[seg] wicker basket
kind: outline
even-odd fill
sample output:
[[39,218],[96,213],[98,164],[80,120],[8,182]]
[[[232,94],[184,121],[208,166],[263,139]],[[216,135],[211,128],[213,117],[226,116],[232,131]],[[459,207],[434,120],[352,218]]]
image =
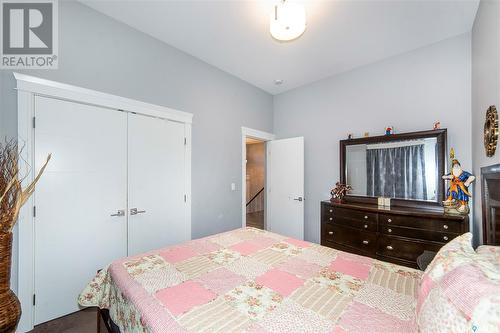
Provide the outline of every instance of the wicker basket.
[[18,323],[21,315],[21,307],[18,298],[10,288],[11,254],[12,256],[12,233],[0,233],[0,333],[15,332]]

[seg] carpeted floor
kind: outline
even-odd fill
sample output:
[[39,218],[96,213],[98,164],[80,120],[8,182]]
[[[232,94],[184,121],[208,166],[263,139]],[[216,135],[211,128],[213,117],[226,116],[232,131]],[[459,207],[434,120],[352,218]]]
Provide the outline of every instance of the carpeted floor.
[[[93,308],[89,308],[42,324],[36,326],[30,333],[97,333],[97,310]],[[100,333],[108,333],[101,319],[100,322],[101,328]]]
[[247,226],[262,229],[264,229],[264,211],[257,211],[259,212],[247,213],[246,220],[246,222]]

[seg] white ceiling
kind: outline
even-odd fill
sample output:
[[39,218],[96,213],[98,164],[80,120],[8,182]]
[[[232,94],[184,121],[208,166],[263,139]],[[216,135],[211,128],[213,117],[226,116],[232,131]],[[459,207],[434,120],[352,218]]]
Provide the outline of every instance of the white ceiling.
[[[272,94],[276,94],[314,81],[421,47],[471,30],[479,0],[437,0],[433,1],[417,0],[362,1],[356,0],[332,1],[302,1],[306,7],[308,24],[305,33],[297,40],[285,43],[276,42],[269,34],[269,17],[274,1],[132,1],[80,0],[89,6],[246,81]],[[283,84],[275,86],[275,79],[283,80]]]

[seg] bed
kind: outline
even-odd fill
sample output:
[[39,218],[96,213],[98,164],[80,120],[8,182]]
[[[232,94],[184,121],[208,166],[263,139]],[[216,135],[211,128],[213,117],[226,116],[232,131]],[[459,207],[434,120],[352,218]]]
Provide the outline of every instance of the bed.
[[80,295],[79,302],[83,307],[94,306],[108,310],[112,321],[123,332],[337,332],[380,332],[416,332],[415,313],[417,291],[422,272],[416,270],[340,251],[253,228],[244,228],[192,241],[186,243],[115,261],[97,274]]

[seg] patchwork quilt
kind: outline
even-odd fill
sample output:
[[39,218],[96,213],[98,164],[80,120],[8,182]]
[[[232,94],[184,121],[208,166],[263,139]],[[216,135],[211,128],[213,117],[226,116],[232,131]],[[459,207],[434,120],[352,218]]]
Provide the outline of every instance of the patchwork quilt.
[[110,316],[123,332],[302,332],[402,332],[409,333],[417,330],[415,316],[416,294],[421,275],[420,271],[340,251],[253,228],[245,228],[224,233],[116,261],[97,275],[78,297],[81,306],[96,306],[110,310]]

